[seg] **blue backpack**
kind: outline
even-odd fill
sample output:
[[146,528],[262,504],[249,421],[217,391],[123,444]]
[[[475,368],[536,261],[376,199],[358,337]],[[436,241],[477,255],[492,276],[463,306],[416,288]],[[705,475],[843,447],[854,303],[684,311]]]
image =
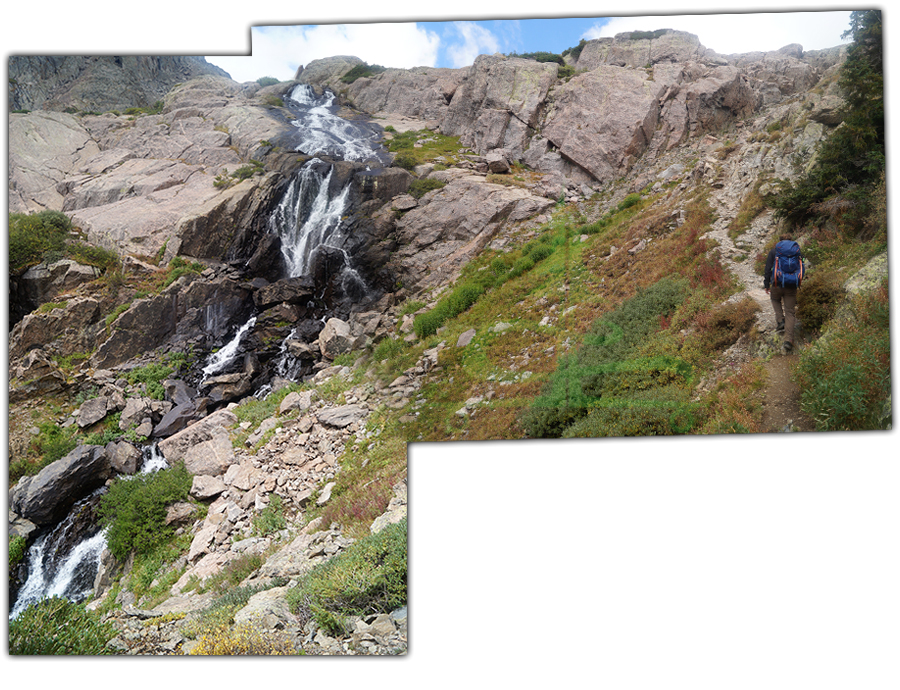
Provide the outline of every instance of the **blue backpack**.
[[777,243],[775,249],[775,261],[773,273],[773,283],[784,288],[799,288],[804,275],[804,265],[800,253],[800,248],[796,241],[782,240]]

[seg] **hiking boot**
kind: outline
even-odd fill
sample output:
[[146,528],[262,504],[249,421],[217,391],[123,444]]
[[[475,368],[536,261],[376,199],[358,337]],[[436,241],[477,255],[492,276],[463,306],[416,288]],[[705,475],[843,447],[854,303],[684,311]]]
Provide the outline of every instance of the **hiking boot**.
[[783,333],[785,328],[785,326],[784,322],[778,322],[776,326],[776,333]]
[[784,353],[785,354],[789,354],[792,352],[793,348],[793,344],[790,342],[785,342],[783,345],[782,349]]

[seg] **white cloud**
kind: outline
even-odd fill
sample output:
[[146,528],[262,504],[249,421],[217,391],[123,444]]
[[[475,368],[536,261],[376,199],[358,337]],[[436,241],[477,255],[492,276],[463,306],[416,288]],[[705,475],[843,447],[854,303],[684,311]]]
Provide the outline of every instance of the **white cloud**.
[[464,67],[472,64],[477,56],[481,54],[492,54],[500,51],[500,45],[496,36],[488,30],[477,24],[470,22],[454,22],[453,27],[455,32],[461,40],[461,44],[455,42],[445,47],[450,67]]
[[842,43],[841,34],[849,28],[849,12],[793,12],[789,13],[760,13],[630,17],[614,18],[601,27],[596,26],[585,34],[584,38],[610,37],[619,33],[639,30],[646,31],[667,28],[690,32],[698,36],[702,45],[724,55],[757,51],[775,50],[792,43],[800,43],[805,50],[817,50],[836,46]]
[[437,34],[413,23],[383,23],[379,24],[352,24],[305,26],[275,26],[254,28],[252,34],[252,56],[234,57],[210,57],[210,61],[227,70],[236,81],[251,81],[264,76],[270,76],[283,80],[292,79],[298,67],[317,59],[340,55],[355,56],[369,63],[387,67],[406,68],[435,64],[440,41]]

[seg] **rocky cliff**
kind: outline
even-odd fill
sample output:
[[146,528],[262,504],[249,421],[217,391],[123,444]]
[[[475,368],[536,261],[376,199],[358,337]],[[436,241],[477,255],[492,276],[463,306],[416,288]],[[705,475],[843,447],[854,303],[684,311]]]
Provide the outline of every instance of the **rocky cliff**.
[[[162,112],[139,115],[72,113],[82,94],[100,90],[110,65],[65,63],[69,75],[40,97],[41,111],[10,114],[10,210],[60,210],[68,214],[89,240],[120,253],[124,278],[98,283],[95,272],[71,262],[46,262],[30,268],[18,291],[34,305],[10,333],[11,452],[28,453],[34,411],[46,396],[74,401],[52,420],[62,428],[93,430],[112,419],[120,430],[156,441],[167,459],[187,461],[194,476],[192,498],[210,504],[204,519],[181,516],[192,545],[171,568],[181,573],[159,604],[121,590],[122,619],[202,612],[212,598],[193,589],[249,553],[266,561],[244,584],[267,586],[240,615],[261,612],[269,629],[285,630],[312,653],[392,653],[405,650],[405,611],[355,621],[356,631],[337,640],[285,610],[285,591],[316,564],[340,554],[351,543],[337,526],[314,521],[302,529],[246,539],[252,521],[278,496],[296,523],[331,501],[345,453],[363,447],[365,459],[352,470],[378,498],[373,532],[405,515],[405,469],[382,475],[384,445],[406,446],[405,425],[415,425],[439,386],[440,428],[464,425],[537,372],[547,372],[597,313],[598,305],[561,304],[570,282],[542,296],[525,291],[510,301],[501,323],[458,335],[419,339],[413,331],[415,313],[427,313],[471,260],[488,250],[500,260],[533,238],[564,208],[584,228],[631,195],[652,195],[659,208],[628,231],[622,247],[575,234],[592,294],[634,270],[684,223],[688,195],[710,193],[709,252],[740,285],[740,295],[765,303],[752,263],[773,225],[770,211],[759,211],[736,240],[729,227],[747,200],[776,177],[790,178],[841,119],[842,102],[834,86],[840,50],[807,53],[795,45],[769,54],[715,55],[687,33],[665,31],[587,42],[563,79],[556,64],[485,55],[464,69],[393,69],[346,84],[340,78],[362,61],[349,55],[315,62],[299,70],[293,82],[265,88],[205,73],[168,88],[163,77],[121,102],[161,97]],[[392,134],[417,131],[414,147],[428,147],[433,136],[459,137],[453,152],[407,169],[334,161],[325,154],[293,150],[291,116],[280,99],[300,82],[334,90],[347,119],[371,120]],[[296,172],[310,161],[330,173],[333,190],[347,189],[349,204],[340,219],[344,244],[329,248],[310,276],[284,278],[279,237],[267,231],[267,218]],[[137,449],[128,437],[102,447],[82,446],[47,471],[12,488],[16,530],[36,530],[108,474],[135,472]],[[190,645],[167,616],[163,641],[125,620],[115,646],[122,653],[172,652]],[[339,291],[328,271],[344,252],[353,255],[374,293],[366,301],[330,300]],[[201,363],[243,323],[249,330],[229,371],[201,376]],[[168,371],[160,401],[130,375],[148,365],[191,357],[191,366]],[[491,358],[491,373],[449,389],[467,347]],[[237,415],[291,379],[304,381],[261,419]],[[59,479],[87,458],[99,462],[75,489]],[[167,262],[176,257],[201,263],[163,287]],[[378,360],[393,348],[403,352],[402,369],[385,379]],[[697,391],[752,355],[737,347]],[[109,595],[110,579],[98,574],[97,593]],[[430,192],[412,194],[413,182],[430,182]],[[360,354],[352,368],[339,363]],[[37,60],[33,74],[49,68]]]
[[723,56],[703,47],[694,35],[668,29],[648,36],[628,33],[586,42],[574,64],[575,75],[558,80],[558,65],[499,55],[480,55],[472,66],[455,70],[422,68],[388,71],[345,84],[340,79],[356,62],[349,58],[318,60],[298,71],[297,79],[332,88],[358,107],[379,117],[398,116],[427,121],[444,133],[455,136],[482,156],[495,151],[545,173],[561,172],[569,182],[585,182],[597,187],[628,173],[647,150],[655,156],[705,133],[713,133],[739,122],[766,105],[801,94],[818,101],[810,91],[840,61],[840,49],[806,52],[796,44],[773,52]]
[[9,106],[12,111],[35,110],[39,109],[102,112],[152,106],[177,84],[202,75],[229,76],[226,72],[208,63],[201,57],[178,56],[10,56],[9,61]]

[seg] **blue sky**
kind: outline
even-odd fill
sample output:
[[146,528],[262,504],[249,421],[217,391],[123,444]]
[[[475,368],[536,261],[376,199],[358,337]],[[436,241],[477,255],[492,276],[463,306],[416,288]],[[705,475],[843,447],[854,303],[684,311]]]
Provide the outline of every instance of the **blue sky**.
[[470,65],[479,54],[545,51],[559,53],[578,44],[580,40],[614,35],[625,31],[670,28],[688,31],[697,35],[704,46],[723,54],[774,50],[790,43],[799,43],[808,51],[842,44],[841,34],[849,27],[849,11],[745,13],[660,16],[482,20],[472,21],[379,22],[338,24],[255,26],[251,28],[251,56],[206,56],[207,60],[223,68],[237,81],[251,81],[266,75],[289,81],[299,67],[313,60],[338,55],[353,55],[371,64],[404,68],[424,66],[457,68]]

